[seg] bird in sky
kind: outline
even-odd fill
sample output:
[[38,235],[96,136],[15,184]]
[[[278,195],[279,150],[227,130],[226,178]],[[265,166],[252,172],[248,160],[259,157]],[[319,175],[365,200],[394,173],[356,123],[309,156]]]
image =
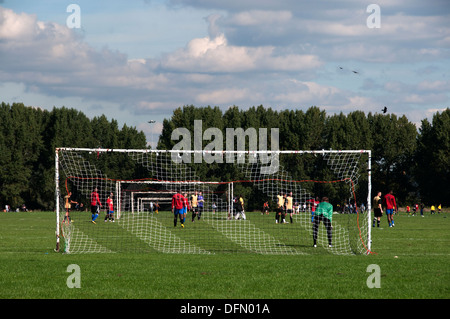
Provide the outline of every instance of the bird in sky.
[[382,111],[384,115],[387,111],[387,107],[385,105],[384,108],[383,107]]
[[[354,70],[351,71],[355,74],[359,74],[359,72]],[[343,67],[339,66],[339,69],[341,70],[345,69]]]

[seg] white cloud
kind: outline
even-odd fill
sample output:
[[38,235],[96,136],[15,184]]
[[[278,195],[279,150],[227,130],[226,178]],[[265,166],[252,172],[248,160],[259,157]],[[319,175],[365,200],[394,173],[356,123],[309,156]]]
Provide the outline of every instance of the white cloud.
[[[163,74],[154,73],[150,65],[146,64],[144,60],[128,60],[125,54],[107,49],[95,50],[73,31],[65,26],[54,23],[45,23],[38,21],[35,16],[24,14],[18,14],[9,9],[0,7],[0,16],[5,17],[0,23],[0,54],[2,58],[2,63],[0,67],[0,80],[22,82],[31,87],[35,87],[44,94],[49,94],[59,96],[79,96],[109,100],[128,99],[128,94],[137,91],[157,90],[167,84],[168,78]],[[10,30],[15,30],[14,37],[9,34]]]
[[448,102],[448,96],[445,94],[437,94],[433,93],[427,94],[423,94],[419,95],[419,94],[414,93],[412,94],[408,94],[403,97],[401,97],[397,100],[400,102],[404,102],[417,105],[429,105],[444,104],[447,100]]
[[430,81],[425,81],[419,82],[417,86],[418,90],[423,91],[443,92],[448,92],[450,87],[450,83],[447,81],[438,80]]
[[1,8],[0,11],[0,40],[13,39],[20,39],[26,40],[33,36],[43,27],[43,23],[37,23],[37,17],[34,15],[29,15],[24,13],[18,14],[14,13],[13,10]]
[[249,26],[273,24],[285,24],[294,17],[291,12],[287,10],[276,11],[270,10],[250,10],[236,13],[227,19],[229,23],[242,26]]
[[165,102],[155,102],[143,101],[139,101],[137,104],[137,106],[138,112],[142,113],[146,113],[146,111],[152,110],[156,110],[164,108],[172,108],[173,106]]
[[161,62],[161,66],[165,69],[186,72],[221,72],[226,73],[256,71],[254,72],[271,71],[297,71],[313,69],[323,65],[318,57],[313,55],[287,54],[277,54],[275,46],[250,47],[229,45],[227,39],[223,33],[214,38],[208,36],[203,38],[194,39],[189,42],[186,47],[166,56]]
[[297,103],[302,104],[306,102],[313,103],[316,101],[329,101],[334,97],[341,92],[338,88],[330,86],[321,85],[317,83],[313,82],[305,81],[300,81],[293,79],[291,81],[295,84],[296,88],[289,88],[288,92],[279,94],[275,96],[275,101],[287,101],[291,103]]
[[197,102],[201,105],[215,105],[217,104],[224,105],[236,103],[236,101],[248,100],[251,99],[250,92],[248,88],[238,89],[240,88],[223,88],[225,89],[214,90],[210,92],[204,92],[199,94],[196,98]]
[[293,106],[306,108],[313,105],[320,107],[331,113],[336,113],[350,111],[357,109],[367,111],[373,111],[378,104],[372,98],[363,96],[357,94],[334,86],[322,84],[310,81],[300,81],[293,79],[288,80],[291,84],[287,83],[283,83],[285,88],[285,92],[280,93],[273,95],[273,101],[282,105],[284,104]]

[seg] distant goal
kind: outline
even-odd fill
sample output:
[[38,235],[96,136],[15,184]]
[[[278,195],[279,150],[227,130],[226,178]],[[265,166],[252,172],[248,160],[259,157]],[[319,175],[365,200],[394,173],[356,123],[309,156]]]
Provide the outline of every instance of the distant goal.
[[[343,255],[371,253],[371,150],[347,150],[226,151],[215,152],[215,156],[229,161],[203,162],[185,161],[190,155],[193,159],[197,151],[57,148],[55,154],[56,230],[56,251],[75,254],[79,253],[148,252],[195,254],[237,253],[280,254],[336,254]],[[322,197],[328,197],[334,209],[332,220],[332,244],[330,248],[328,234],[323,224],[319,223],[317,247],[313,247],[314,208]],[[182,227],[178,215],[176,223],[171,209],[172,197],[177,191],[188,198],[190,208],[187,212]],[[277,205],[278,196],[292,197],[292,207],[286,206],[279,212]],[[91,195],[96,189],[100,205],[96,217],[91,208]],[[275,169],[268,169],[267,161],[257,160],[264,156],[277,165]],[[239,214],[239,196],[244,202],[244,214]],[[191,209],[194,202],[197,194],[197,208]],[[107,202],[112,203],[112,217]],[[67,203],[71,206],[68,212]],[[199,195],[202,199],[200,207]]]

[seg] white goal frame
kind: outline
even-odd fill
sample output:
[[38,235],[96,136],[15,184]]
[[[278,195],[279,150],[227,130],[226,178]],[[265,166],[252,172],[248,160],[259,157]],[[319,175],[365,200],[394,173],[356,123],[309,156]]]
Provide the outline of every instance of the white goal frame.
[[[140,149],[115,149],[93,148],[82,148],[60,147],[55,149],[55,191],[56,235],[56,247],[55,251],[60,252],[61,222],[60,218],[62,206],[60,204],[61,192],[60,188],[59,155],[59,151],[70,151],[93,152],[100,154],[109,152],[128,153],[154,153],[158,154],[165,153],[174,153],[178,154],[182,153],[195,154],[199,153],[204,154],[204,150],[162,150]],[[372,219],[371,214],[371,204],[372,200],[371,195],[372,191],[371,176],[371,150],[279,150],[275,151],[267,150],[262,151],[208,151],[209,153],[232,154],[272,154],[318,154],[322,155],[327,154],[336,154],[355,153],[367,154],[368,158],[367,165],[367,212],[367,255],[371,252],[372,247],[371,226]],[[228,184],[228,203],[231,203],[233,196],[233,181],[223,182]],[[119,208],[117,214],[120,219],[120,196],[117,196],[115,205]],[[120,195],[121,189],[121,181],[116,181],[116,193]],[[198,183],[206,183],[217,184],[223,181],[211,182],[207,182],[203,181]],[[164,181],[154,181],[159,184],[164,183]],[[141,183],[151,183],[151,181],[144,181]],[[175,183],[172,181],[167,181],[167,183]],[[228,206],[230,211],[231,204]],[[188,183],[196,183],[192,181]],[[183,181],[178,182],[183,184]],[[130,183],[130,181],[125,182]]]

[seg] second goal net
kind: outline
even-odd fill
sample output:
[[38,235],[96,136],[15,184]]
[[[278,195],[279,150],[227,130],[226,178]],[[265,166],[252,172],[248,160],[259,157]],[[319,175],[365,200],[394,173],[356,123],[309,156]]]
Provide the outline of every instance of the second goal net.
[[[264,152],[224,151],[214,155],[233,159],[225,163],[185,163],[186,156],[195,155],[193,151],[153,150],[128,150],[57,148],[56,163],[57,250],[68,253],[133,252],[191,253],[198,254],[233,253],[237,252],[267,254],[368,254],[371,250],[370,217],[370,151],[268,151]],[[315,209],[325,196],[334,209],[329,224],[320,219]],[[187,208],[183,216],[172,213],[172,198],[177,192],[186,198]],[[268,170],[260,156],[269,156],[276,169]]]

